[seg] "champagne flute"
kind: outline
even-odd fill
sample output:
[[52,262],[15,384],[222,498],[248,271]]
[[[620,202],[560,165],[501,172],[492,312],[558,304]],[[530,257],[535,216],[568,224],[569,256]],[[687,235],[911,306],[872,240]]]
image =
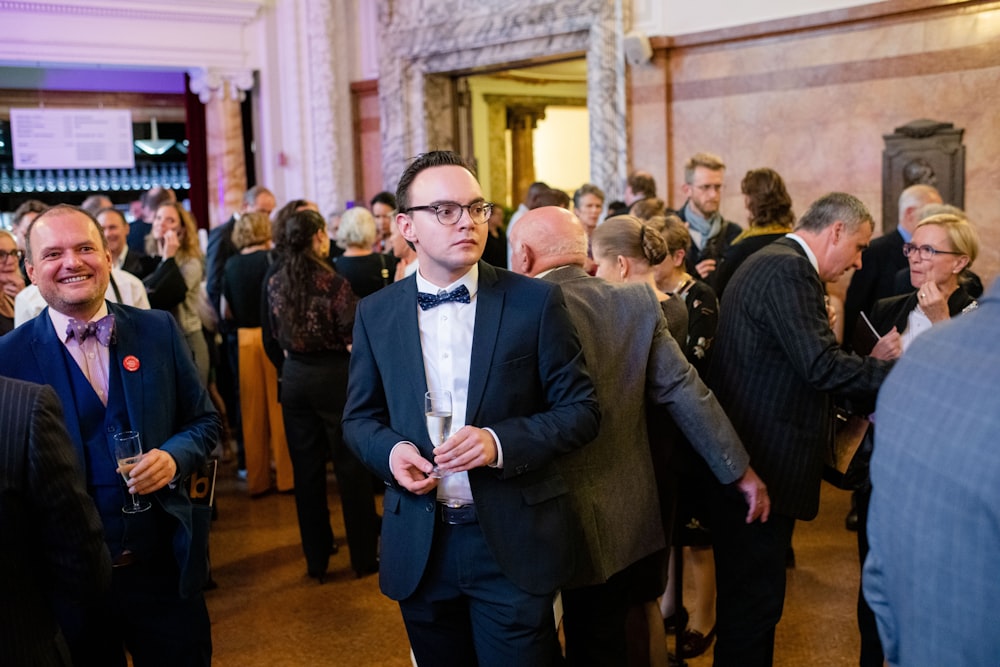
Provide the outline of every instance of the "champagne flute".
[[[425,410],[426,424],[431,441],[435,447],[439,446],[449,437],[452,423],[452,396],[450,391],[428,391],[425,395]],[[441,470],[436,464],[429,477],[441,478],[451,473]]]
[[[131,470],[138,464],[142,457],[142,451],[140,435],[137,431],[125,431],[114,435],[115,453],[120,472],[127,484],[130,478]],[[127,514],[133,514],[143,512],[151,508],[149,501],[141,500],[138,494],[129,494],[132,502],[123,506],[122,511]]]

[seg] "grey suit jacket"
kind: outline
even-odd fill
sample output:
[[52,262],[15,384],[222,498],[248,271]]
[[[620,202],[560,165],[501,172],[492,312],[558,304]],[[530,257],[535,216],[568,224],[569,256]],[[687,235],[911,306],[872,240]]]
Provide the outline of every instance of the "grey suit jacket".
[[63,421],[59,401],[51,388],[0,376],[0,601],[0,665],[59,665],[70,664],[51,609],[54,595],[71,599],[97,594],[110,583],[111,565],[98,514],[86,490],[84,476]]
[[870,550],[864,566],[863,591],[876,617],[885,655],[890,664],[921,667],[943,665],[970,667],[996,665],[1000,656],[1000,582],[996,572],[1000,548],[1000,450],[1000,352],[995,341],[1000,326],[1000,285],[994,285],[977,309],[923,333],[905,353],[885,383],[878,400],[874,451],[871,461],[872,494],[868,524]]
[[586,446],[556,460],[569,484],[571,505],[584,541],[579,545],[577,571],[569,587],[598,584],[643,557],[665,546],[646,425],[646,402],[666,406],[680,428],[723,483],[733,482],[744,473],[749,458],[717,401],[698,376],[671,335],[655,294],[645,285],[611,283],[589,276],[580,266],[563,267],[546,274],[543,279],[561,286],[570,316],[580,336],[586,362],[601,406],[602,419],[598,437]]
[[829,325],[824,299],[824,286],[801,246],[787,237],[774,242],[748,258],[732,277],[723,298],[708,385],[714,390],[750,454],[751,464],[767,485],[773,512],[801,519],[811,519],[817,514],[824,449],[831,435],[830,401],[833,394],[870,405],[891,364],[842,351]]

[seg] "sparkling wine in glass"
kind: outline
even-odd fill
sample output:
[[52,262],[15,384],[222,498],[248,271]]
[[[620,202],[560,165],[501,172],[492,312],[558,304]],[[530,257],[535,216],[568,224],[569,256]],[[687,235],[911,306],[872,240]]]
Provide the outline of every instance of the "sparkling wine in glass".
[[[125,431],[114,435],[115,453],[120,472],[127,485],[132,469],[138,464],[142,457],[142,451],[140,435],[137,431]],[[127,514],[133,514],[143,512],[151,508],[151,504],[145,500],[141,500],[139,494],[130,494],[131,503],[123,506],[122,511]]]
[[[450,391],[430,391],[425,393],[425,410],[426,424],[431,441],[435,447],[440,446],[450,435],[452,423],[452,397]],[[436,478],[440,478],[450,473],[440,470],[436,464],[430,476]]]

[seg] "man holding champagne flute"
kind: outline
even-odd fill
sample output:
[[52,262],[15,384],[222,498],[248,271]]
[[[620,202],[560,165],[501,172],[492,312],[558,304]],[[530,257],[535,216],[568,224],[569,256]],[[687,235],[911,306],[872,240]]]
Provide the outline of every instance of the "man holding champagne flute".
[[[75,665],[125,665],[126,648],[135,667],[154,665],[209,665],[211,660],[210,623],[201,590],[207,575],[207,538],[211,508],[192,504],[181,481],[204,464],[220,433],[220,420],[198,378],[189,351],[171,315],[161,311],[142,311],[104,301],[112,263],[100,225],[92,216],[75,206],[57,205],[41,213],[27,231],[27,274],[38,287],[49,308],[33,320],[0,339],[0,374],[53,386],[60,400],[70,434],[103,525],[104,537],[113,561],[112,584],[106,596],[57,611]],[[142,454],[125,481],[118,468],[113,435],[127,431],[138,431]],[[151,511],[123,512],[123,507],[134,507],[131,493],[152,506]]]
[[[530,280],[481,262],[492,204],[485,200],[476,178],[458,154],[438,150],[418,157],[403,174],[398,187],[396,225],[420,259],[417,273],[361,300],[356,315],[344,427],[345,442],[387,485],[384,504],[380,582],[383,593],[399,602],[416,661],[422,666],[513,665],[552,665],[560,658],[552,607],[555,590],[572,575],[574,564],[566,483],[553,463],[557,457],[588,443],[598,432],[599,412],[594,389],[584,367],[580,343],[558,286]],[[451,393],[451,429],[438,446],[427,429],[437,419],[426,392]]]

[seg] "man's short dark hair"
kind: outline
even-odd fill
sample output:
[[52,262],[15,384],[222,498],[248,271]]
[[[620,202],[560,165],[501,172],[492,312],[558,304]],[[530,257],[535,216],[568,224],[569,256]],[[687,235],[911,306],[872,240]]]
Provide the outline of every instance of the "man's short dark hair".
[[643,171],[636,171],[629,174],[626,183],[634,195],[641,198],[656,197],[656,186],[654,178],[650,173]]
[[874,228],[872,216],[865,205],[855,196],[840,192],[833,192],[822,196],[814,202],[800,219],[795,229],[817,233],[838,221],[844,222],[849,232],[854,232],[861,224],[866,223]]
[[30,199],[25,201],[15,209],[12,218],[12,226],[15,227],[20,224],[23,217],[30,213],[34,213],[39,214],[47,209],[48,205],[38,200]]
[[32,254],[30,238],[31,232],[34,226],[41,220],[61,213],[72,212],[77,212],[87,217],[94,226],[97,231],[102,244],[102,249],[107,250],[107,241],[103,229],[98,221],[94,216],[84,209],[78,206],[67,204],[58,204],[47,208],[38,215],[29,225],[24,235],[25,249],[25,263],[34,265]]
[[390,192],[386,191],[383,191],[376,194],[370,201],[370,209],[374,209],[375,204],[379,203],[387,206],[394,210],[396,209],[397,201],[396,197]]
[[412,205],[409,196],[409,191],[413,181],[420,172],[430,168],[444,166],[459,166],[465,168],[475,177],[475,171],[465,160],[462,156],[451,151],[431,151],[417,156],[404,171],[399,181],[396,194],[396,199],[399,211],[404,212]]
[[171,190],[157,186],[145,192],[141,196],[141,202],[144,207],[150,210],[154,210],[165,204],[176,201],[176,194]]

